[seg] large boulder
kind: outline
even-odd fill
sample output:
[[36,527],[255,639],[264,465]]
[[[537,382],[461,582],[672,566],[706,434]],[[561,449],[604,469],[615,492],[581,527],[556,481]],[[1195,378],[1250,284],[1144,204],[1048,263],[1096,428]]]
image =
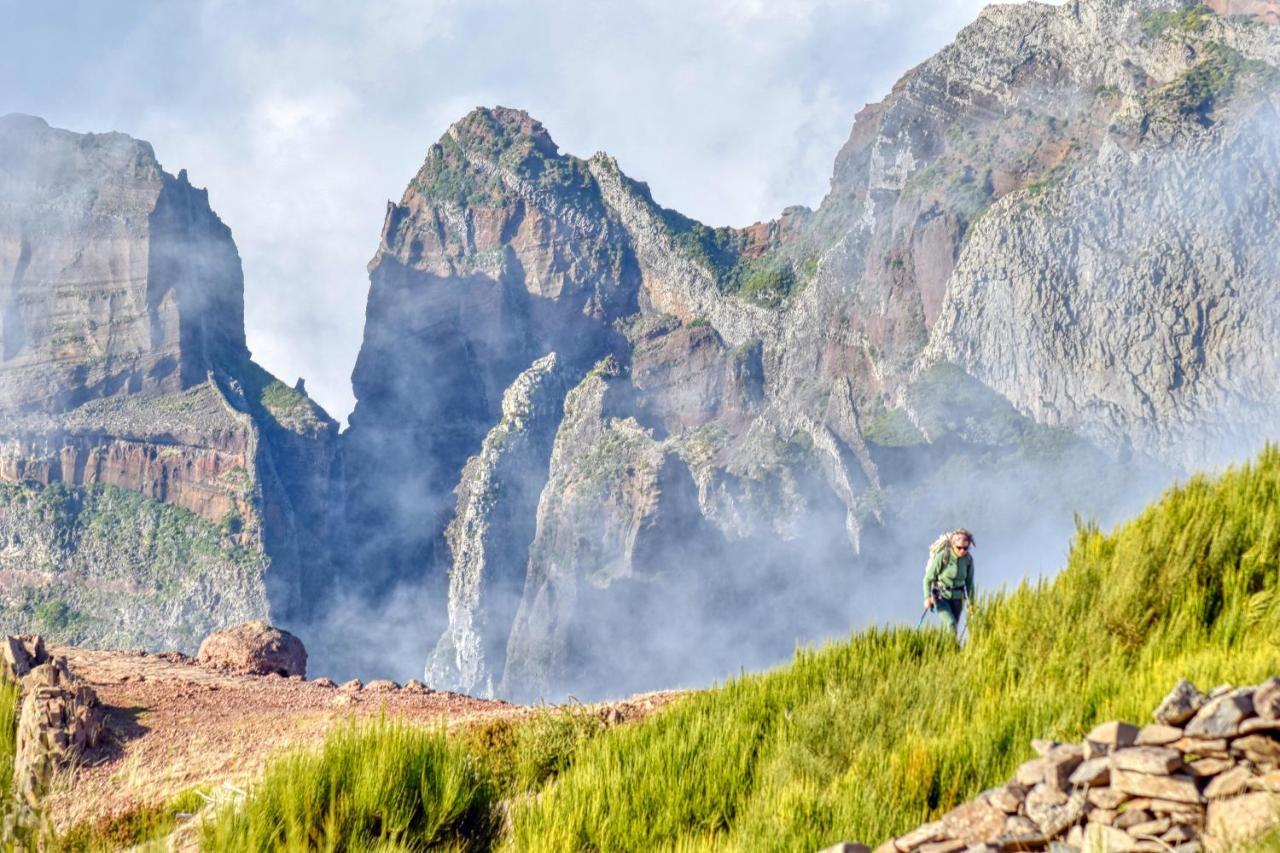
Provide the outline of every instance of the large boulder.
[[207,667],[264,675],[271,674],[305,677],[307,654],[301,641],[292,634],[272,626],[263,621],[252,621],[211,634],[202,642],[198,654],[198,662]]

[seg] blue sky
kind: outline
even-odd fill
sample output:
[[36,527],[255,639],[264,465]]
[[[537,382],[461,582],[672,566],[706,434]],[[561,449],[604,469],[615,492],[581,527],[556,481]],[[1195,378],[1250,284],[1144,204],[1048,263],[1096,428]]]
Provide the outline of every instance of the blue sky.
[[826,188],[833,159],[861,106],[884,96],[898,76],[942,46],[986,4],[972,0],[648,0],[587,2],[408,0],[375,3],[210,1],[20,3],[0,0],[0,113],[27,112],[74,131],[122,131],[152,142],[166,170],[188,169],[192,183],[209,187],[212,206],[232,229],[245,265],[247,333],[255,358],[287,382],[304,375],[310,391],[336,417],[344,420],[352,405],[349,376],[360,341],[367,284],[365,265],[375,251],[387,199],[398,199],[431,143],[473,106],[498,104],[526,109],[543,122],[564,151],[584,156],[608,150],[631,176],[649,182],[658,201],[713,225],[742,225],[773,217],[787,204],[817,204]]

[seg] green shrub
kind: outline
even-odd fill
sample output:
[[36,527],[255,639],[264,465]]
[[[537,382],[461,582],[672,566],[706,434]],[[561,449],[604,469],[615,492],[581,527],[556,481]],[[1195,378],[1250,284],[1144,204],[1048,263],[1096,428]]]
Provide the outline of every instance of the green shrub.
[[283,757],[270,766],[242,805],[227,807],[206,825],[201,844],[207,850],[355,850],[392,849],[413,851],[434,849],[481,850],[489,848],[496,834],[495,787],[460,741],[448,739],[442,727],[426,728],[384,719],[369,723],[353,723],[328,735],[319,753],[300,753]]
[[1203,31],[1215,14],[1211,8],[1201,2],[1174,11],[1153,11],[1144,16],[1143,31],[1148,37],[1158,38],[1169,32],[1185,34],[1195,34]]

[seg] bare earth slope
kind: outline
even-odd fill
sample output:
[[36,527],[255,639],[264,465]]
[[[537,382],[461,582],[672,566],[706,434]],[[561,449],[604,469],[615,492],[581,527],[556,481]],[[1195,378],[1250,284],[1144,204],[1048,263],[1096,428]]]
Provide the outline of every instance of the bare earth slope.
[[[282,677],[229,674],[204,668],[184,655],[92,650],[66,646],[50,646],[52,656],[65,656],[72,671],[90,684],[108,709],[105,744],[87,755],[80,769],[70,773],[49,802],[52,820],[63,830],[83,821],[123,814],[144,804],[160,804],[187,789],[249,784],[273,755],[285,750],[319,744],[326,730],[351,720],[380,714],[426,722],[440,720],[451,726],[497,716],[517,717],[535,712],[535,707],[475,698],[455,693],[393,687],[353,690]],[[604,719],[638,719],[681,695],[673,691],[635,697],[596,708]]]

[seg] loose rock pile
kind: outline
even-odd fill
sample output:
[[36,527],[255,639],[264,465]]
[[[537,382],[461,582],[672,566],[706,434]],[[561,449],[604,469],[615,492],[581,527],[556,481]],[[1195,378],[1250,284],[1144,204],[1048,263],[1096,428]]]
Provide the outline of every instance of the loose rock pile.
[[[1206,696],[1187,680],[1180,681],[1154,712],[1154,723],[1141,728],[1121,722],[1107,722],[1090,731],[1082,743],[1032,742],[1038,757],[1020,766],[1012,780],[943,816],[877,848],[876,853],[946,853],[1026,850],[1081,851],[1176,853],[1227,850],[1280,825],[1280,679],[1274,677],[1258,687],[1219,687]],[[835,850],[853,849],[855,845],[838,845]]]
[[18,683],[23,697],[18,725],[14,771],[16,788],[28,804],[34,806],[49,789],[57,771],[71,765],[87,750],[98,745],[104,730],[104,714],[95,691],[72,675],[64,658],[51,658],[40,636],[7,636],[0,646],[0,664],[6,677]]

